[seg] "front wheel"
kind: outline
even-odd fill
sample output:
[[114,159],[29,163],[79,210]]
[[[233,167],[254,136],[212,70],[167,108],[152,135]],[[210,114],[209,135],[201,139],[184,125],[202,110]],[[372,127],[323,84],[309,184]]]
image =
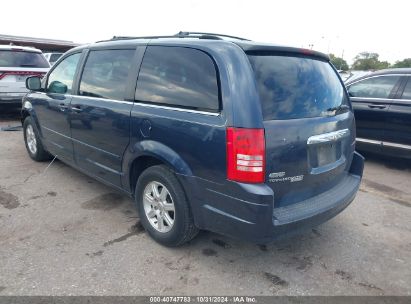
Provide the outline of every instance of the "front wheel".
[[141,223],[152,238],[161,244],[172,247],[179,246],[189,241],[196,236],[199,230],[195,227],[191,211],[183,190],[176,177],[166,166],[159,165],[148,168],[144,171],[139,178],[136,187],[135,199],[139,211]]
[[51,159],[51,155],[45,150],[43,146],[40,138],[39,133],[31,117],[29,116],[25,118],[23,124],[23,128],[25,145],[29,155],[33,160],[38,161],[43,161]]

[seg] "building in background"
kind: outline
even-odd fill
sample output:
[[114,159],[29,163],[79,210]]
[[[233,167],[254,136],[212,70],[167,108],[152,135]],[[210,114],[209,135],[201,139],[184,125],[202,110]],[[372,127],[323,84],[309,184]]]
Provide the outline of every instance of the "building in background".
[[44,53],[50,53],[54,52],[63,53],[70,49],[79,45],[80,44],[69,41],[53,39],[49,39],[29,37],[18,36],[6,35],[0,34],[0,45],[10,45],[10,44],[18,46],[26,46],[33,47],[39,49]]

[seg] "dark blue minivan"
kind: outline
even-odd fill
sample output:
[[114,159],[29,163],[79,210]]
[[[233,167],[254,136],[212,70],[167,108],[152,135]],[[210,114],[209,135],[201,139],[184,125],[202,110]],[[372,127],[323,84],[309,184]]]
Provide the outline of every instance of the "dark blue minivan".
[[133,197],[143,226],[156,241],[167,246],[178,246],[192,239],[200,229],[208,230],[258,243],[266,242],[280,235],[315,226],[333,217],[347,207],[354,198],[359,187],[363,171],[363,159],[355,150],[355,121],[348,95],[340,78],[326,55],[309,50],[258,43],[235,37],[213,34],[180,32],[176,37],[115,37],[111,40],[75,48],[63,55],[44,78],[30,77],[25,83],[31,91],[23,99],[22,118],[25,144],[31,158],[39,162],[55,157],[85,173]]

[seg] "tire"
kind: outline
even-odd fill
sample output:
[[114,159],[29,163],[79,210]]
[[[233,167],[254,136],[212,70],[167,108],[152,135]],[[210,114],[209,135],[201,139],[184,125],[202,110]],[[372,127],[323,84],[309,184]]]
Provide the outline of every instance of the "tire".
[[[140,217],[141,223],[151,237],[160,244],[170,247],[175,247],[180,246],[194,238],[197,234],[199,230],[194,224],[193,217],[183,189],[174,174],[165,165],[157,165],[147,168],[140,176],[136,185],[135,201]],[[153,187],[157,189],[157,195],[155,195]]]
[[31,117],[29,116],[25,118],[23,124],[23,128],[24,140],[27,151],[30,157],[34,160],[39,162],[42,161],[50,160],[52,157],[44,148],[41,141],[38,130]]

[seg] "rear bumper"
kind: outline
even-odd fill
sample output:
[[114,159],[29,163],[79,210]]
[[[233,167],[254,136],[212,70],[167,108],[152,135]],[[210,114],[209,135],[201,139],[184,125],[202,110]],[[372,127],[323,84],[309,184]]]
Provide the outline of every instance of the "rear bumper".
[[[199,228],[242,239],[257,243],[264,243],[286,235],[312,228],[334,217],[348,206],[353,200],[359,188],[363,172],[364,158],[355,151],[349,172],[341,182],[329,190],[317,196],[286,207],[274,208],[274,193],[266,184],[251,185],[236,183],[230,186],[211,184],[206,185],[204,181],[196,182],[194,187],[192,181],[188,181],[192,185],[187,185],[187,179],[183,182],[190,200],[196,224]],[[197,194],[199,190],[202,195],[201,199]]]
[[0,93],[0,104],[16,104],[14,105],[20,104],[21,106],[22,102],[22,98],[28,93],[26,92],[17,92],[15,93]]

